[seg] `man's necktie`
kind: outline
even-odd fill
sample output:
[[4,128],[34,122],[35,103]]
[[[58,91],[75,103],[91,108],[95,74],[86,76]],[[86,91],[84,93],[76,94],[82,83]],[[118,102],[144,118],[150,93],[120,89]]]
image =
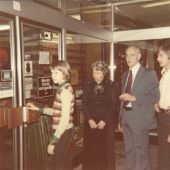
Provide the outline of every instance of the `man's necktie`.
[[[131,94],[132,78],[132,70],[129,70],[129,73],[126,86],[125,91],[125,93]],[[124,102],[124,107],[126,107],[129,102],[127,101]]]
[[131,93],[132,79],[132,70],[129,70],[129,73],[127,82],[125,90],[125,94],[126,93],[132,94]]

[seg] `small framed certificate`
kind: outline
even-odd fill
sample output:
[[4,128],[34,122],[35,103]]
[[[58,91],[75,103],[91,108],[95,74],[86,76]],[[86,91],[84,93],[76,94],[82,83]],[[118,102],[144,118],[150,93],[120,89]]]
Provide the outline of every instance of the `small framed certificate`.
[[12,81],[12,71],[10,70],[1,70],[1,81]]

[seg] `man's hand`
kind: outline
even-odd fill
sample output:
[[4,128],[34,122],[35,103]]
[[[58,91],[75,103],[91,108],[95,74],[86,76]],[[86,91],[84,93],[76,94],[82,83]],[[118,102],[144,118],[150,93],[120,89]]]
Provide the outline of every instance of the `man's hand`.
[[39,107],[35,106],[34,103],[27,103],[26,105],[27,109],[31,110],[35,110],[38,111],[39,109]]
[[106,123],[105,122],[101,120],[97,125],[98,127],[98,129],[103,129],[105,127]]
[[167,142],[170,143],[170,133],[167,139]]
[[121,132],[123,132],[123,130],[120,124],[120,121],[118,124],[118,130]]
[[157,102],[154,106],[156,112],[160,112],[159,105]]
[[169,112],[170,114],[170,106],[168,106],[167,110],[166,108],[168,114]]
[[91,119],[88,121],[91,128],[93,129],[97,128],[97,126],[96,122],[92,119]]
[[47,148],[47,150],[48,154],[53,155],[54,153],[54,151],[55,145],[49,144]]
[[136,101],[136,100],[135,96],[133,96],[128,93],[123,93],[125,94],[121,94],[119,97],[120,100],[125,101],[130,101],[128,102]]

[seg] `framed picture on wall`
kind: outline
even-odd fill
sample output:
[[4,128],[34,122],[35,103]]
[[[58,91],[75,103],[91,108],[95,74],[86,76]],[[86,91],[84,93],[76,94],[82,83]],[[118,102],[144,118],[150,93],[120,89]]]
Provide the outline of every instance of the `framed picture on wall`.
[[12,71],[10,70],[1,70],[1,81],[12,81]]

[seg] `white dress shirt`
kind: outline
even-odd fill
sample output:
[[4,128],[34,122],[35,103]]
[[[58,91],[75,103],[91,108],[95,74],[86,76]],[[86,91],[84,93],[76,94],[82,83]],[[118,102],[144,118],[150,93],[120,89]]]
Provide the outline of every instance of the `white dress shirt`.
[[170,105],[170,68],[167,72],[165,69],[162,69],[162,77],[160,81],[159,87],[160,93],[160,99],[159,104],[160,108],[167,109]]
[[138,64],[137,64],[131,69],[132,71],[132,86],[133,88],[133,84],[137,73],[141,65],[140,64],[139,62]]
[[[133,84],[137,73],[141,65],[139,64],[141,63],[137,63],[134,67],[130,69],[132,72],[132,84],[131,89],[133,86]],[[125,106],[128,107],[132,107],[131,102],[130,102]],[[127,86],[127,82],[129,75],[127,77],[126,84]],[[125,85],[125,87],[126,87],[126,86]]]

